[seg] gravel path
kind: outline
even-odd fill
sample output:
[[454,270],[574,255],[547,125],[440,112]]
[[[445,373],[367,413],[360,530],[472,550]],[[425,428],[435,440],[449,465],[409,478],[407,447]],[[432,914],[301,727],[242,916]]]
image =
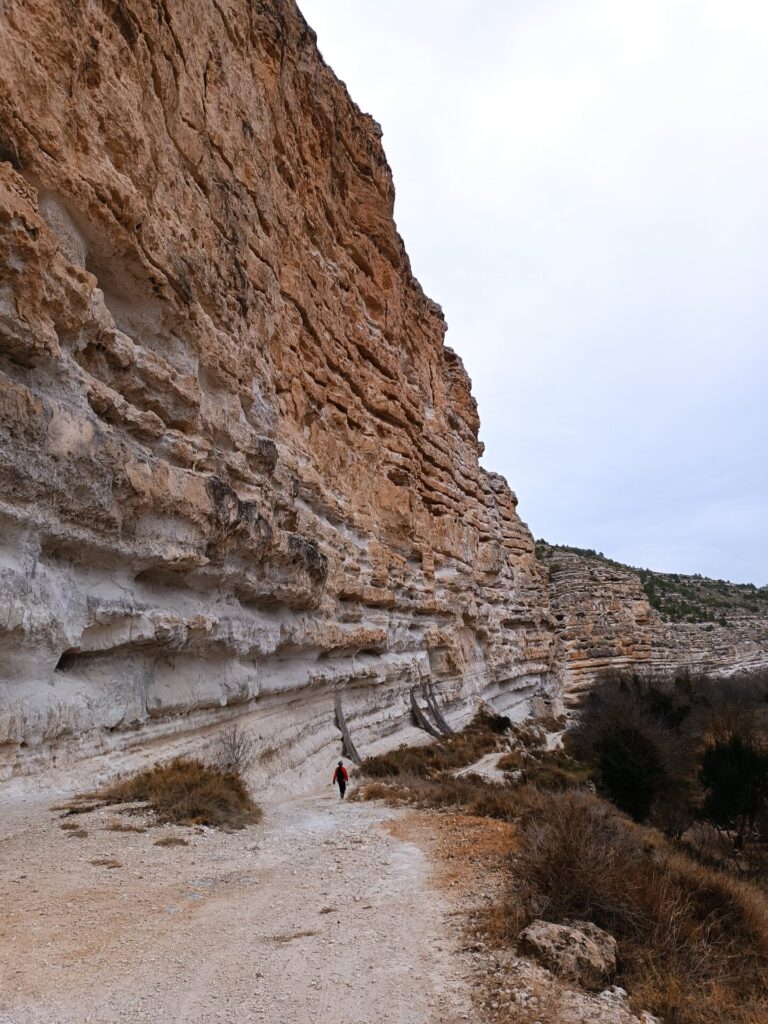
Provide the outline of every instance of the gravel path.
[[[470,962],[458,950],[460,938],[445,891],[434,888],[425,856],[415,845],[396,838],[387,826],[399,812],[378,805],[340,802],[330,791],[266,807],[263,825],[236,834],[170,827],[141,833],[109,831],[111,820],[133,823],[136,819],[104,809],[66,820],[81,823],[87,836],[61,830],[59,813],[39,809],[19,816],[10,829],[0,826],[0,1023],[5,1024],[219,1024],[385,1024],[453,1024],[476,1020],[469,993]],[[188,846],[157,847],[154,842],[165,835],[187,839]]]

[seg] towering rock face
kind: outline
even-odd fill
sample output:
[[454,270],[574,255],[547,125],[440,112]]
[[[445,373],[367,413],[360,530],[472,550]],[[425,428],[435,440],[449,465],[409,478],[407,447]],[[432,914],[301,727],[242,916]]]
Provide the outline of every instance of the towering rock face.
[[[721,610],[703,608],[694,597],[688,607],[702,615],[702,621],[669,621],[650,605],[639,572],[600,557],[588,557],[576,552],[541,544],[536,549],[548,570],[551,607],[555,622],[558,662],[566,704],[577,705],[599,676],[606,671],[645,670],[662,674],[682,670],[711,673],[748,672],[768,667],[768,616],[756,600],[754,612],[740,606],[745,588],[691,577],[687,581],[705,591],[724,591]],[[661,581],[674,578],[645,572],[646,576]],[[679,586],[695,594],[684,578]],[[705,622],[702,613],[711,617]]]
[[504,708],[525,700],[551,680],[553,640],[545,577],[505,481],[479,468],[478,416],[462,361],[445,345],[442,311],[419,289],[393,222],[393,186],[375,121],[360,112],[316,51],[315,38],[291,0],[6,0],[0,11],[0,529],[0,776],[152,744],[199,744],[221,724],[245,715],[267,758],[281,750],[296,762],[339,743],[333,700],[340,693],[352,734],[363,742],[408,721],[410,687],[428,679],[456,707],[482,696]]

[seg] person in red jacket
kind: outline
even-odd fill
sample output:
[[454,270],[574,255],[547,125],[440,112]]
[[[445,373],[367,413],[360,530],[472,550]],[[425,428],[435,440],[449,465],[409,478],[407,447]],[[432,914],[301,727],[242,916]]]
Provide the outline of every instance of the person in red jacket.
[[338,784],[340,793],[340,798],[344,799],[346,787],[349,777],[348,772],[342,761],[340,760],[337,765],[334,772],[332,784]]

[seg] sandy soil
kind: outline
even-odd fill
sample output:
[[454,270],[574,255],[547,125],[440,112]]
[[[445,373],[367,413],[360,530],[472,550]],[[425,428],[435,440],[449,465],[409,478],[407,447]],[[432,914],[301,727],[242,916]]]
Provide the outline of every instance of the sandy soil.
[[[67,819],[44,807],[22,812],[0,826],[0,1016],[2,1024],[119,1024],[199,1024],[339,1022],[343,1024],[454,1024],[479,1021],[471,1002],[472,954],[461,951],[463,913],[419,845],[408,840],[402,812],[378,805],[340,802],[330,787],[323,793],[266,806],[263,824],[239,833],[164,827],[141,833],[108,831],[110,821],[139,825],[142,820],[106,809]],[[185,838],[188,846],[159,847],[155,842],[166,835]],[[87,835],[60,829],[64,820],[81,824]]]

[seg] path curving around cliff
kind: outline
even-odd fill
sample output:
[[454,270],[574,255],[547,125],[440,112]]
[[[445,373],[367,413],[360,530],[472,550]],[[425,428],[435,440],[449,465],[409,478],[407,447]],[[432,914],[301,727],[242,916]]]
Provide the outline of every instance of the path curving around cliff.
[[[237,834],[165,827],[141,833],[110,831],[110,822],[137,820],[104,808],[73,819],[88,835],[62,830],[60,814],[43,808],[23,813],[0,833],[0,1023],[5,1024],[219,1024],[309,1024],[342,1021],[346,1024],[454,1024],[476,1020],[470,993],[471,962],[462,951],[459,918],[445,890],[434,883],[432,866],[420,848],[396,835],[397,810],[365,803],[341,803],[329,786],[325,792],[267,806],[263,825]],[[156,846],[162,837],[185,838],[188,846]]]

